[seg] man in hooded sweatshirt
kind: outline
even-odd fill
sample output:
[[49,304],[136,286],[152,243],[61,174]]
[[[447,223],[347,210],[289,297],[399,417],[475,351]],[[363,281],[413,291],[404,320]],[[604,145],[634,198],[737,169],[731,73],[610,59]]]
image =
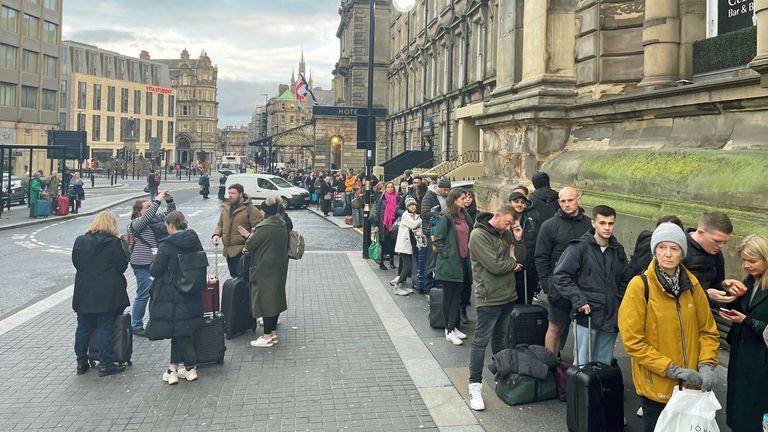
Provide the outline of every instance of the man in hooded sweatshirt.
[[535,190],[527,197],[533,204],[533,206],[539,213],[541,217],[541,224],[554,216],[560,208],[558,201],[558,192],[554,190],[550,187],[550,180],[549,176],[546,172],[540,171],[533,175],[531,179]]
[[475,299],[477,316],[475,332],[470,353],[469,395],[471,408],[477,411],[484,410],[485,406],[482,397],[482,374],[487,346],[490,340],[493,353],[497,353],[505,348],[508,321],[517,298],[517,292],[515,286],[515,270],[526,258],[526,249],[520,222],[521,215],[509,204],[504,204],[494,213],[480,213],[470,236],[469,247],[475,291]]

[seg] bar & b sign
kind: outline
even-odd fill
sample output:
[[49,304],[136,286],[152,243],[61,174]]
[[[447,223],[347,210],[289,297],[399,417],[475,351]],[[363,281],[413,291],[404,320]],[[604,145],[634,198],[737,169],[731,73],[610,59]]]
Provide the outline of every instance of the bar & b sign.
[[742,29],[753,25],[754,5],[754,0],[718,0],[718,34],[722,34]]

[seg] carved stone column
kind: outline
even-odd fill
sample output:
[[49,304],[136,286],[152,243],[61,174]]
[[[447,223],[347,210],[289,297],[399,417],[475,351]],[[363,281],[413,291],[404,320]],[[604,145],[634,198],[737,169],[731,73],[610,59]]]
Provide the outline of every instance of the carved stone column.
[[680,29],[679,0],[647,0],[645,6],[645,15],[643,35],[644,61],[644,77],[638,86],[655,87],[674,86],[679,78]]
[[756,56],[749,65],[754,70],[762,75],[761,82],[761,87],[768,87],[768,0],[754,0],[757,20],[757,45]]

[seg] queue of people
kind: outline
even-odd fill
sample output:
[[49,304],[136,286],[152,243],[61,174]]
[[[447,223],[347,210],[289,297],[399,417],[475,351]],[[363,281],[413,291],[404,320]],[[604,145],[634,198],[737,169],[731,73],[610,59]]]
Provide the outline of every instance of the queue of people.
[[[577,344],[574,348],[574,364],[584,365],[590,352],[593,360],[613,364],[614,347],[619,335],[632,361],[633,380],[642,404],[641,414],[647,431],[652,431],[676,384],[708,391],[714,387],[720,336],[710,306],[720,307],[718,315],[732,324],[728,339],[731,349],[728,380],[728,423],[734,431],[756,430],[768,408],[768,398],[756,389],[768,383],[768,372],[762,373],[768,352],[764,335],[768,335],[768,292],[764,278],[768,265],[768,238],[758,235],[747,236],[738,248],[747,276],[743,281],[726,278],[722,252],[734,229],[725,212],[706,212],[695,227],[684,231],[681,219],[671,215],[660,219],[655,230],[641,232],[631,258],[614,235],[618,214],[610,206],[596,205],[588,217],[581,205],[581,193],[570,186],[554,192],[545,172],[534,175],[535,191],[530,193],[525,185],[516,185],[506,204],[493,213],[472,214],[470,192],[451,186],[449,178],[434,179],[428,191],[417,196],[417,187],[386,183],[376,204],[372,222],[382,244],[380,270],[395,268],[393,257],[399,253],[404,264],[421,250],[409,248],[406,236],[427,233],[423,251],[428,257],[422,269],[428,290],[436,285],[443,288],[442,302],[446,341],[461,346],[468,336],[461,328],[470,297],[463,298],[474,287],[476,318],[470,358],[469,404],[475,411],[486,407],[482,398],[482,366],[489,341],[494,354],[504,349],[508,318],[514,305],[538,299],[540,290],[547,295],[549,316],[544,346],[559,357],[574,318]],[[392,204],[399,192],[407,208],[419,202],[421,227],[413,228],[411,212],[393,211]],[[400,272],[390,283],[398,296],[410,294],[401,285],[407,281]],[[394,251],[388,245],[393,226],[398,229]],[[524,286],[530,288],[526,299]]]

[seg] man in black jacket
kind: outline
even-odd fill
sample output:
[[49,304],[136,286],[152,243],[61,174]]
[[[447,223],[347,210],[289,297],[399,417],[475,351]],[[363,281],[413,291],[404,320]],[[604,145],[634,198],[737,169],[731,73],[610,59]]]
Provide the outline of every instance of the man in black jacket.
[[[578,365],[586,364],[588,360],[588,352],[592,352],[592,360],[610,364],[612,359],[615,342],[618,335],[618,310],[628,283],[632,276],[624,249],[613,235],[616,217],[615,209],[599,204],[592,211],[592,229],[578,239],[572,241],[559,259],[554,271],[553,284],[559,295],[572,304],[572,311],[580,312],[575,330],[578,344],[578,356],[574,355],[574,363]],[[588,347],[587,326],[587,318],[583,315],[589,315],[592,321],[591,342],[592,346]]]
[[571,306],[569,302],[558,295],[552,284],[553,271],[560,257],[570,241],[580,237],[591,228],[590,218],[586,216],[580,206],[581,200],[580,194],[573,187],[565,187],[559,194],[559,201],[560,208],[554,217],[542,223],[537,241],[534,259],[539,278],[543,288],[549,297],[549,324],[544,345],[557,356],[564,342],[563,331],[569,327]]
[[542,223],[555,215],[559,209],[558,200],[559,194],[550,187],[550,178],[546,172],[540,171],[532,176],[531,180],[535,189],[529,196],[530,201],[540,214]]
[[431,220],[433,216],[439,216],[440,212],[445,208],[445,200],[451,188],[451,182],[449,177],[441,177],[435,188],[427,191],[422,200],[420,211],[420,215],[422,220],[422,232],[427,235],[428,243],[426,249],[426,262],[424,272],[425,285],[424,289],[427,294],[435,283],[434,277],[434,273],[436,262],[436,256],[432,251],[432,244],[431,233],[432,225]]
[[[527,252],[526,259],[522,262],[522,266],[516,271],[515,275],[517,295],[516,304],[530,304],[536,291],[538,284],[538,277],[535,266],[534,259],[536,243],[541,223],[539,213],[521,190],[516,189],[510,195],[508,201],[517,212],[522,214],[520,224],[523,231],[523,236]],[[528,293],[526,297],[526,284]]]

